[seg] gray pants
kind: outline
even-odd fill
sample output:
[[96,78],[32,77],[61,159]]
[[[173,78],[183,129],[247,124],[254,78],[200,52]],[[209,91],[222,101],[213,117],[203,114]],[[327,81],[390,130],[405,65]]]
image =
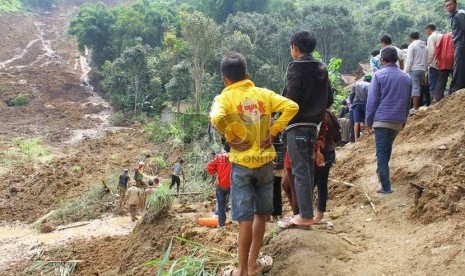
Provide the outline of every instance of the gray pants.
[[295,181],[294,183],[297,197],[297,201],[300,212],[301,218],[313,218],[313,193],[315,170],[314,146],[317,135],[317,127],[300,127],[287,131],[287,146],[292,165],[292,173],[295,177]]

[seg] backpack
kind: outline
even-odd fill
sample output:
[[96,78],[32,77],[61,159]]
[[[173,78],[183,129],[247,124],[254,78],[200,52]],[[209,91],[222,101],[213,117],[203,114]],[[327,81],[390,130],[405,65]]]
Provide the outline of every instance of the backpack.
[[329,129],[333,140],[336,145],[340,143],[342,139],[341,131],[341,127],[336,117],[331,111],[327,110],[326,109],[326,113],[330,116],[328,116],[328,124],[330,127],[330,129]]

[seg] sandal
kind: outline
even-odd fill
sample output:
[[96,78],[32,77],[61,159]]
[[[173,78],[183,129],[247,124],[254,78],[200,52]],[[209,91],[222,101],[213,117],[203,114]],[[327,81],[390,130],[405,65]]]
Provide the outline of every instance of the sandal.
[[220,275],[224,276],[232,276],[235,270],[236,269],[228,269],[222,272],[224,273]]
[[273,264],[273,260],[271,256],[263,256],[256,261],[259,266],[259,274],[268,272],[271,268]]
[[298,228],[300,229],[309,230],[311,229],[311,225],[299,225],[292,222],[292,220],[288,220],[290,221],[278,221],[278,224],[279,228],[284,229]]
[[379,186],[376,190],[377,193],[384,194],[389,194],[393,192],[393,190],[387,191],[386,191],[381,187],[383,186]]

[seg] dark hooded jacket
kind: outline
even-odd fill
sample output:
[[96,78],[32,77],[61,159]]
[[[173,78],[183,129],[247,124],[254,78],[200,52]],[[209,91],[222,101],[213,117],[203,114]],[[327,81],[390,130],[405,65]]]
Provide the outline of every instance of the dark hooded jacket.
[[325,110],[329,101],[332,101],[332,92],[327,71],[326,64],[318,61],[308,56],[304,56],[290,63],[287,70],[286,79],[286,86],[282,95],[296,102],[299,106],[299,110],[295,117],[290,121],[286,130],[289,130],[296,127],[309,126],[315,126],[321,122],[324,116]]

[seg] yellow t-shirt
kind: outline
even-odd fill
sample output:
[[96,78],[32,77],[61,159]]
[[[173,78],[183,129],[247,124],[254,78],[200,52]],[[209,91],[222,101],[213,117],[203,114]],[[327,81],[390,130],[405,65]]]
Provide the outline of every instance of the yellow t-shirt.
[[[249,150],[240,152],[233,149],[232,147],[229,159],[231,163],[239,164],[248,168],[257,168],[274,160],[276,155],[274,147],[266,149],[260,148],[260,144],[270,136],[275,136],[286,127],[287,123],[297,114],[299,108],[296,103],[267,89],[255,87],[254,83],[249,80],[243,80],[232,84],[226,87],[221,94],[216,97],[210,113],[211,123],[220,133],[225,135],[226,141],[231,142],[236,138],[249,141],[252,146]],[[283,113],[271,126],[271,114],[277,112]]]

